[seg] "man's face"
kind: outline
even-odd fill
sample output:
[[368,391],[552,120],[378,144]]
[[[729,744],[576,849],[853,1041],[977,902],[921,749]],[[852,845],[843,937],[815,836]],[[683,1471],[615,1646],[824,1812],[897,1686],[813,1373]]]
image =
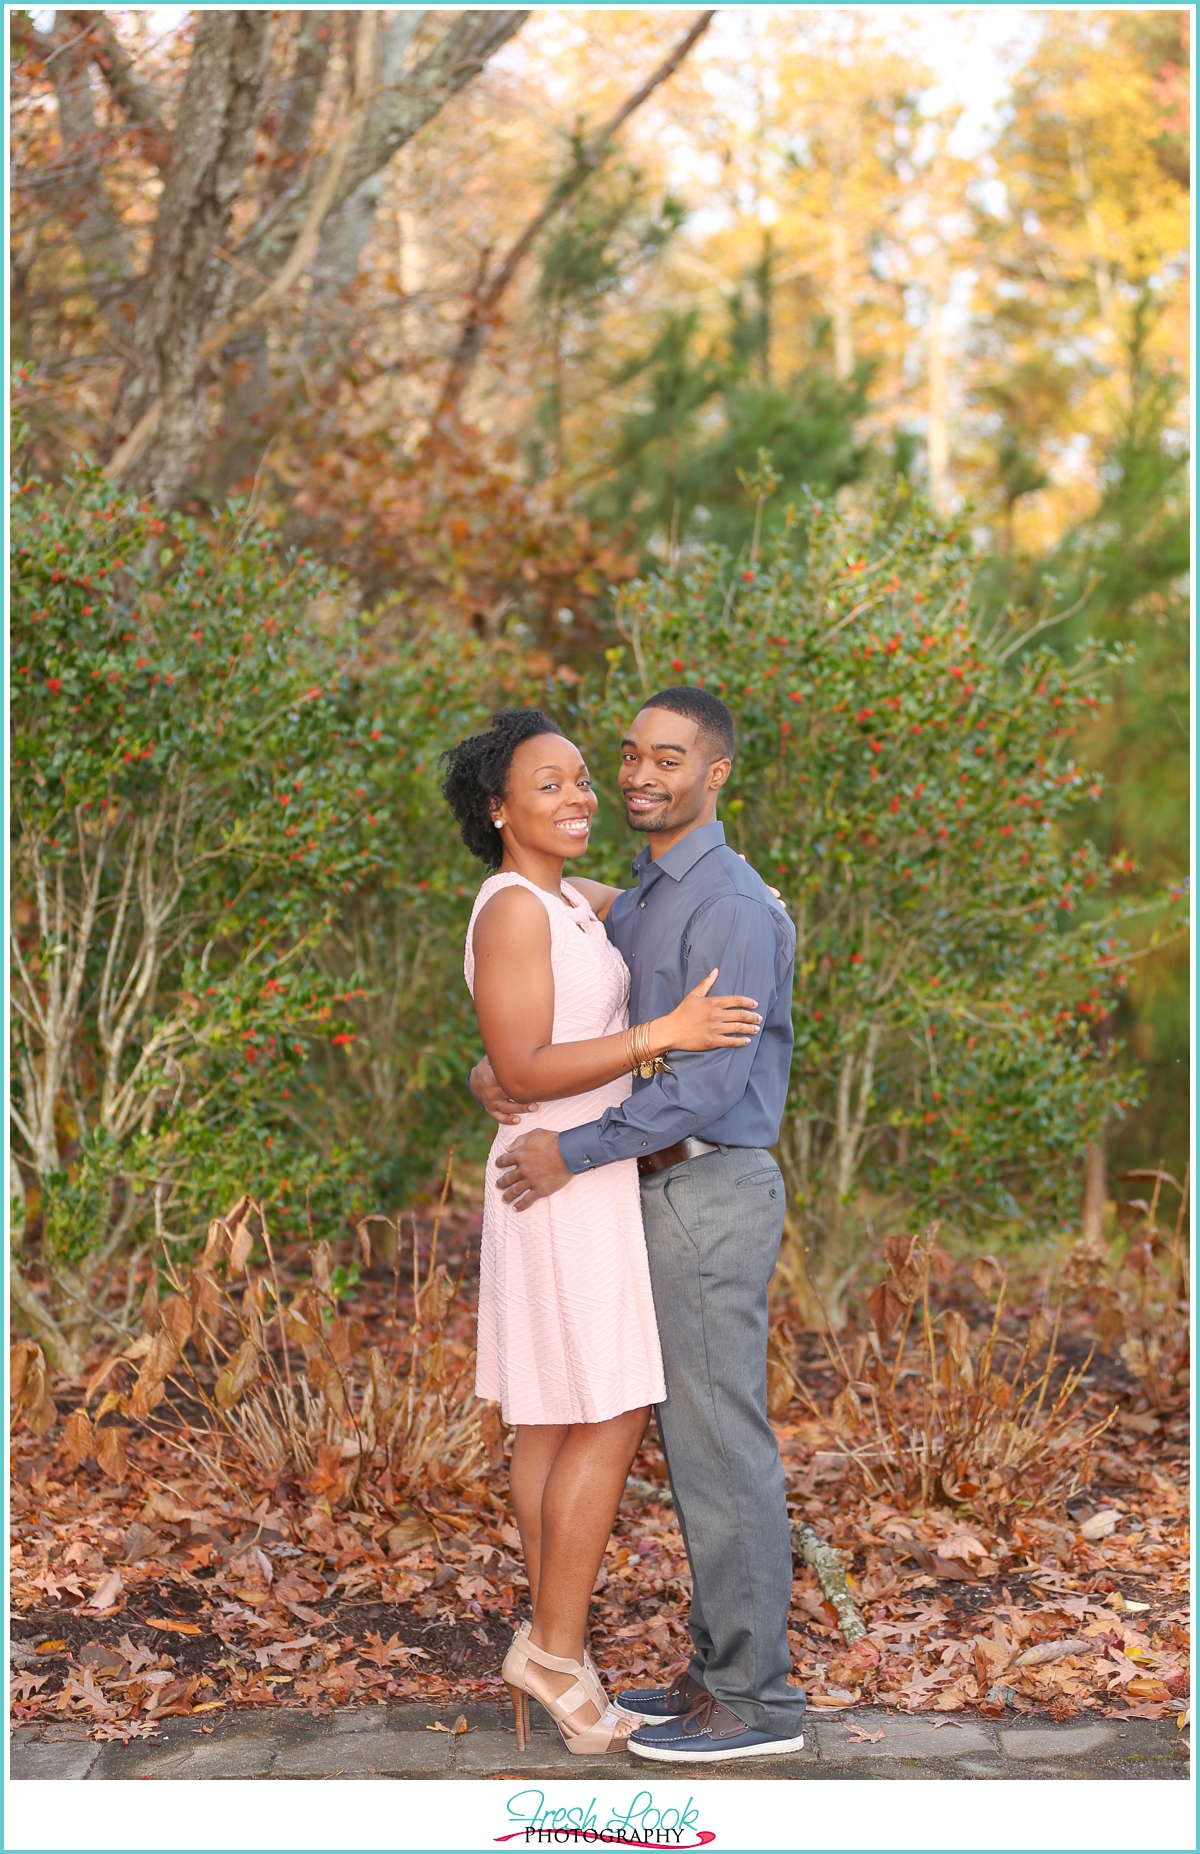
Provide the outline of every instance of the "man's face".
[[618,786],[625,802],[630,828],[649,833],[683,830],[710,809],[715,793],[727,780],[731,765],[729,759],[712,759],[712,749],[693,719],[651,706],[637,713],[622,743]]

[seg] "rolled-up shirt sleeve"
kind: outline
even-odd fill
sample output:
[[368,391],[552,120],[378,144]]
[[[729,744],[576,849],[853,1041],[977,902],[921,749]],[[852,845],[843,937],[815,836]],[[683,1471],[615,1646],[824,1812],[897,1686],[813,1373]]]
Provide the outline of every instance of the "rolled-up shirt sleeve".
[[[741,1047],[669,1055],[671,1070],[636,1086],[626,1102],[607,1110],[599,1120],[560,1133],[558,1144],[564,1161],[572,1173],[657,1151],[711,1126],[739,1102],[746,1093],[757,1038]],[[684,990],[691,990],[716,966],[719,970],[710,995],[742,995],[755,999],[764,1021],[779,990],[780,941],[761,903],[750,896],[726,895],[704,904],[688,928]]]

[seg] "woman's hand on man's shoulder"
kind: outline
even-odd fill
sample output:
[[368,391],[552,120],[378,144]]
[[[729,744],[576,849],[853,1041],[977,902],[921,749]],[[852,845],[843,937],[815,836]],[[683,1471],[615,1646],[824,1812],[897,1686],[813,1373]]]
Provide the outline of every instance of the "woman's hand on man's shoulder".
[[564,877],[565,882],[584,897],[599,920],[604,921],[615,898],[624,891],[619,888],[584,877],[579,877],[573,874]]

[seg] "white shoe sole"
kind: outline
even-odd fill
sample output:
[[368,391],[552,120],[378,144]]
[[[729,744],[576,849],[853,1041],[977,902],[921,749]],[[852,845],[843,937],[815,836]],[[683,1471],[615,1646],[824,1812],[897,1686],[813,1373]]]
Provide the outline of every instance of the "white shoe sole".
[[620,1712],[624,1716],[641,1720],[647,1723],[666,1723],[671,1715],[665,1715],[661,1717],[644,1713],[625,1705],[620,1700],[614,1699],[609,1702],[616,1711]]
[[729,1761],[756,1756],[778,1756],[796,1753],[803,1749],[805,1740],[801,1733],[797,1738],[779,1740],[752,1747],[735,1748],[724,1750],[713,1748],[702,1751],[680,1751],[629,1743],[626,1748],[634,1755],[648,1760],[678,1763]]

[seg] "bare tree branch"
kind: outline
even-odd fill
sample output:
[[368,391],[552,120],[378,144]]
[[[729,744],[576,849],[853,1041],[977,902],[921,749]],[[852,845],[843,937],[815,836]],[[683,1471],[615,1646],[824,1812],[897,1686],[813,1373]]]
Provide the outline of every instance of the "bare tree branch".
[[30,1048],[27,1035],[22,1033],[19,1060],[26,1097],[25,1106],[31,1158],[42,1175],[57,1168],[59,1154],[54,1112],[77,1032],[81,998],[99,910],[107,837],[105,830],[90,868],[84,862],[82,882],[74,908],[68,903],[61,861],[50,876],[43,853],[43,843],[35,829],[24,829],[19,837],[14,858],[36,898],[43,967],[40,977],[24,960],[15,930],[10,943],[21,1020],[37,1032],[38,1049]]
[[543,204],[511,248],[502,264],[483,288],[475,291],[444,381],[433,418],[433,430],[446,420],[460,401],[487,336],[489,324],[513,277],[544,227],[585,184],[605,158],[617,133],[638,108],[677,70],[715,16],[715,9],[702,12],[676,46],[645,82],[629,96],[612,117],[581,148],[574,166],[555,184]]
[[[529,10],[468,10],[456,15],[444,36],[404,78],[403,84],[385,80],[372,102],[360,139],[343,170],[330,207],[335,211],[368,177],[384,168],[392,158],[456,93],[468,84],[527,19]],[[305,224],[311,199],[321,185],[328,155],[301,178],[263,215],[237,248],[237,255],[261,274],[273,276],[281,267]]]
[[[136,407],[131,429],[114,452],[105,470],[111,481],[134,471],[138,484],[169,502],[181,483],[195,446],[200,415],[196,385],[199,368],[289,289],[313,256],[324,220],[460,89],[527,17],[527,12],[464,12],[402,86],[373,87],[376,29],[375,12],[366,8],[359,20],[354,99],[347,120],[326,156],[270,209],[236,254],[239,268],[249,267],[272,279],[254,298],[203,336],[197,315],[175,317],[177,341],[183,350],[174,378],[160,365],[153,390],[131,391],[124,396],[126,416]],[[215,307],[222,287],[216,282],[218,235],[204,238],[188,252],[193,273],[202,247],[204,288]],[[204,14],[179,116],[182,123],[203,34],[210,19],[240,16]],[[167,209],[170,178],[177,170],[174,151],[158,225]],[[157,230],[152,275],[160,251]],[[184,378],[191,381],[190,396],[181,389]],[[290,248],[282,244],[283,233],[290,235]],[[163,241],[175,249],[179,239]]]
[[121,42],[107,13],[103,11],[65,10],[59,17],[80,32],[85,42],[87,53],[100,71],[114,100],[129,120],[149,131],[143,139],[142,152],[157,166],[162,167],[169,152],[171,137],[163,119],[161,96],[138,72],[130,55]]
[[17,1268],[13,1267],[10,1271],[10,1288],[13,1305],[18,1319],[42,1344],[51,1363],[61,1369],[72,1360],[72,1350],[67,1336],[60,1325],[32,1291]]

